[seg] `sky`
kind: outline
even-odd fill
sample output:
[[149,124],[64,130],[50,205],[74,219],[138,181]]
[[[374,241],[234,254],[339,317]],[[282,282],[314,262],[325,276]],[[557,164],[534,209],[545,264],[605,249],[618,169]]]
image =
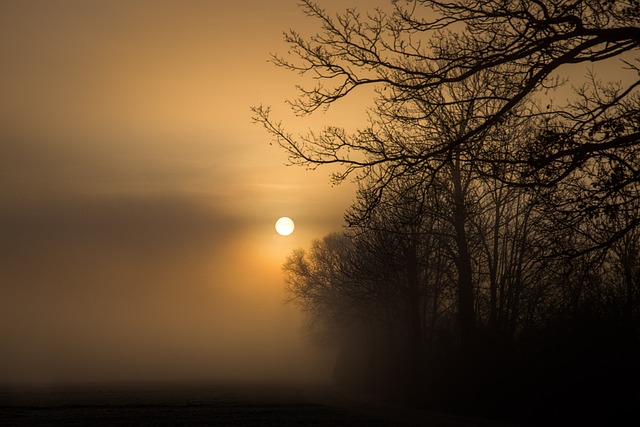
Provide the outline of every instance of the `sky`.
[[[282,263],[294,248],[309,246],[312,240],[342,229],[342,217],[356,194],[352,184],[330,186],[330,169],[309,170],[286,165],[286,155],[260,126],[252,123],[250,107],[265,104],[295,132],[330,124],[353,129],[366,121],[367,100],[361,97],[304,120],[295,118],[284,102],[295,97],[299,77],[268,63],[270,53],[287,52],[282,32],[293,28],[307,35],[318,30],[316,22],[300,13],[295,0],[27,0],[0,1],[0,382],[94,381],[251,378],[323,378],[331,372],[331,352],[310,349],[303,341],[302,317],[294,305],[285,303]],[[329,11],[390,4],[385,0],[320,0]],[[277,236],[273,225],[280,216],[292,217],[297,228],[290,237]]]
[[[311,30],[316,23],[302,15],[294,0],[232,2],[212,0],[3,0],[0,4],[0,304],[0,382],[26,382],[246,378],[325,375],[329,370],[325,353],[308,349],[302,338],[302,321],[295,306],[284,303],[282,262],[294,248],[308,246],[311,240],[341,229],[343,213],[356,195],[352,185],[330,186],[330,170],[311,171],[286,165],[286,156],[259,125],[251,123],[250,107],[264,103],[299,130],[284,101],[295,96],[296,76],[267,62],[269,53],[287,51],[281,33],[289,28]],[[321,114],[313,123],[352,125],[364,119],[365,108],[350,108]],[[297,228],[290,237],[277,236],[273,225],[280,216],[292,217]],[[338,11],[348,3],[332,0],[321,3]],[[364,0],[347,4],[372,4]]]

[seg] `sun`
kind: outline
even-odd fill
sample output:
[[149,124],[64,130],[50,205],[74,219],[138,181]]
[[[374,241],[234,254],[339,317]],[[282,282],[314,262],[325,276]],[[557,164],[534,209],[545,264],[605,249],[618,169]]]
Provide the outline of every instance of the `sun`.
[[277,220],[275,226],[275,230],[276,228],[277,233],[283,236],[288,236],[293,232],[295,227],[292,219],[288,217],[282,217]]

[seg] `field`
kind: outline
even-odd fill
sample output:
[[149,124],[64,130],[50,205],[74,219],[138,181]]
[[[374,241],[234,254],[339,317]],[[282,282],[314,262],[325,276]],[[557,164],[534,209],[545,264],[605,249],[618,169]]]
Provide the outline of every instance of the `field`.
[[179,425],[192,426],[350,426],[359,427],[408,426],[417,425],[435,427],[468,426],[489,426],[493,423],[455,418],[398,408],[391,405],[356,399],[327,386],[306,386],[286,384],[206,383],[132,383],[126,384],[45,385],[0,386],[0,426],[167,426]]

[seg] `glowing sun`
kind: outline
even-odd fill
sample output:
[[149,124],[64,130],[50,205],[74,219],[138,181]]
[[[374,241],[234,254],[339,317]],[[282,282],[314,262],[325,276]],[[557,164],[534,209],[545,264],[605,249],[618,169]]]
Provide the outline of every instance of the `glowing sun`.
[[291,234],[294,230],[294,224],[293,220],[287,217],[282,217],[277,220],[275,226],[275,230],[276,228],[277,233],[283,236],[287,236]]

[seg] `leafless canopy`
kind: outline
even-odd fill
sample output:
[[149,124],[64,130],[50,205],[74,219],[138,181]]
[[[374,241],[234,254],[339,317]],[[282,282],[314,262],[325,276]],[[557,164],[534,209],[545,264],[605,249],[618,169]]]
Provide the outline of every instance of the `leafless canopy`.
[[[269,118],[269,108],[255,107],[255,119],[266,127],[290,153],[292,162],[313,167],[318,164],[338,163],[346,166],[342,179],[355,169],[390,163],[424,167],[424,163],[473,140],[481,138],[514,113],[561,118],[563,129],[555,147],[532,158],[509,158],[510,162],[524,166],[529,177],[546,168],[562,166],[557,179],[567,176],[587,158],[610,150],[638,145],[638,80],[616,85],[595,84],[582,91],[585,101],[571,106],[535,108],[531,105],[532,95],[555,88],[561,83],[565,66],[598,62],[614,58],[624,59],[620,66],[639,73],[638,60],[631,57],[640,45],[640,7],[636,1],[536,0],[466,0],[436,1],[430,0],[394,1],[392,13],[376,9],[364,15],[353,8],[334,17],[310,0],[300,2],[303,12],[322,24],[322,31],[308,38],[293,30],[284,35],[290,48],[287,56],[273,55],[273,63],[312,78],[316,83],[310,87],[299,86],[300,96],[290,103],[297,113],[303,115],[331,105],[361,86],[376,85],[378,92],[378,109],[388,112],[391,106],[418,102],[421,106],[410,118],[418,120],[445,106],[473,104],[477,115],[462,132],[443,144],[398,144],[388,134],[373,126],[354,135],[347,135],[339,129],[328,128],[322,133],[296,137],[286,132],[280,123]],[[453,99],[442,99],[443,87],[453,84],[472,87],[469,82],[480,79],[484,82],[484,90]],[[490,155],[475,160],[495,162]]]

